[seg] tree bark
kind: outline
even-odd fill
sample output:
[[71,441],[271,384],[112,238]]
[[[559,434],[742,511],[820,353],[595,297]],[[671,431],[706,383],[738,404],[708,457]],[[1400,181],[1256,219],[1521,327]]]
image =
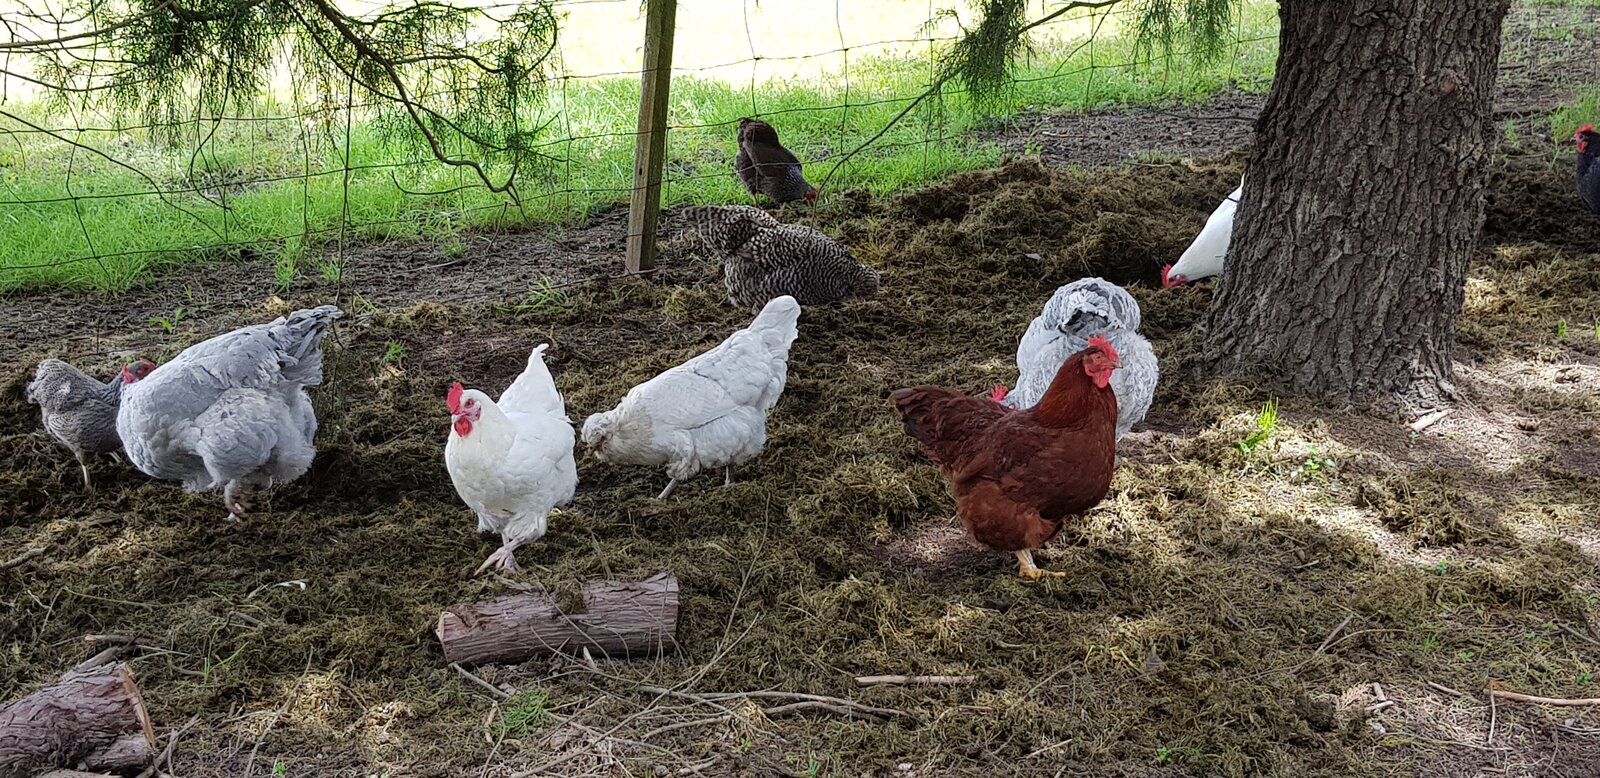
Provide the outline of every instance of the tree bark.
[[646,581],[635,583],[612,581],[591,582],[583,587],[580,602],[565,606],[550,594],[516,594],[487,601],[454,606],[441,613],[436,630],[447,662],[468,665],[521,662],[533,657],[555,653],[579,654],[586,648],[594,655],[616,658],[641,655],[658,656],[667,652],[674,639],[678,615],[679,587],[676,577],[664,572]]
[[0,778],[25,778],[54,769],[82,767],[95,772],[120,772],[147,766],[155,758],[155,737],[128,665],[120,664],[70,672],[58,681],[0,709]]
[[1364,404],[1423,408],[1454,397],[1452,349],[1469,260],[1477,245],[1493,148],[1492,97],[1506,0],[1280,0],[1280,49],[1274,85],[1260,116],[1226,266],[1207,319],[1206,369],[1221,373],[1264,373],[1282,378],[1292,391],[1345,396]]

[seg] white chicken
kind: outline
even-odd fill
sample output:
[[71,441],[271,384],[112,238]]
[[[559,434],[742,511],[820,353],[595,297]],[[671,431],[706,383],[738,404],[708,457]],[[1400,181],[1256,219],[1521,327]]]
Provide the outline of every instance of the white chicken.
[[671,481],[657,498],[666,499],[682,481],[707,468],[724,467],[725,484],[732,484],[732,467],[744,464],[764,450],[768,412],[775,406],[785,386],[789,349],[797,335],[797,321],[802,309],[794,297],[785,295],[769,300],[748,328],[735,332],[719,345],[631,389],[614,409],[589,416],[582,429],[582,439],[600,461],[665,468]]
[[1118,440],[1147,415],[1159,380],[1159,363],[1149,341],[1137,332],[1142,314],[1136,300],[1122,287],[1100,278],[1084,278],[1059,288],[1026,330],[1017,348],[1018,381],[1010,393],[998,386],[991,397],[1005,406],[1024,410],[1038,403],[1067,358],[1088,347],[1090,337],[1103,334],[1120,356],[1121,368],[1112,373],[1110,381],[1116,398],[1118,414],[1116,433]]
[[479,390],[463,390],[461,383],[453,383],[446,400],[452,416],[452,427],[445,450],[446,466],[459,497],[478,515],[478,532],[497,531],[502,536],[502,546],[480,565],[475,575],[493,566],[512,572],[518,569],[514,554],[519,545],[541,538],[547,531],[549,513],[573,499],[578,479],[574,454],[575,435],[562,398],[542,357],[550,344],[541,344],[532,350],[525,369],[496,402]]
[[1163,268],[1162,283],[1165,288],[1178,287],[1194,281],[1221,274],[1231,238],[1234,216],[1242,194],[1245,179],[1241,175],[1241,183],[1211,214],[1201,232],[1180,257],[1177,263]]
[[305,388],[320,384],[323,378],[322,340],[342,312],[333,305],[295,312],[270,323],[241,328],[194,345],[124,389],[115,425],[131,464],[154,478],[181,481],[189,492],[223,488],[229,521],[239,521],[246,510],[241,491],[293,480],[306,473],[314,457],[317,420]]

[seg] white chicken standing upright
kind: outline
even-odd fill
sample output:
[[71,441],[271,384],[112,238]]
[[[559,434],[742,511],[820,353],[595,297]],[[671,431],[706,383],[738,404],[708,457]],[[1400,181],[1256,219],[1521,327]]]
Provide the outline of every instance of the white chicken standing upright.
[[514,554],[519,545],[541,538],[547,530],[550,511],[571,501],[578,481],[574,452],[575,435],[562,398],[543,359],[548,343],[533,348],[525,369],[496,402],[479,390],[463,390],[461,383],[453,384],[446,399],[452,415],[452,427],[445,451],[446,466],[459,496],[478,516],[478,532],[498,531],[503,545],[481,564],[475,574],[494,566],[511,572],[518,569]]
[[789,350],[797,335],[797,321],[802,309],[794,297],[785,295],[769,300],[750,326],[734,333],[717,346],[631,389],[614,409],[589,416],[583,427],[582,438],[600,461],[646,466],[665,466],[670,482],[657,498],[666,499],[682,481],[707,468],[724,467],[725,484],[732,484],[732,466],[744,464],[764,450],[767,417],[785,388]]
[[1091,336],[1104,335],[1119,354],[1122,366],[1110,378],[1118,409],[1116,433],[1118,440],[1145,417],[1159,381],[1159,364],[1150,342],[1138,333],[1142,314],[1136,300],[1124,288],[1100,278],[1084,278],[1058,288],[1027,329],[1017,348],[1018,381],[1010,393],[998,386],[991,397],[1011,408],[1026,409],[1038,403],[1067,358],[1087,347]]
[[1200,279],[1220,274],[1223,270],[1225,258],[1230,244],[1234,218],[1244,185],[1244,179],[1242,175],[1240,185],[1213,211],[1199,235],[1183,253],[1177,263],[1163,268],[1162,283],[1165,287],[1179,287]]
[[241,492],[250,487],[263,488],[298,478],[308,470],[315,455],[316,416],[304,387],[319,385],[323,378],[322,340],[342,312],[333,305],[298,311],[269,323],[241,328],[196,344],[124,389],[115,425],[131,464],[154,478],[182,481],[189,492],[222,487],[229,520],[237,522],[246,511]]

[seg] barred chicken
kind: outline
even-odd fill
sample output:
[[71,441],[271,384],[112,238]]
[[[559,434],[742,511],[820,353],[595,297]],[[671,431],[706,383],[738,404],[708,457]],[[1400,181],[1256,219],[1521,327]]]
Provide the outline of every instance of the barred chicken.
[[72,452],[80,466],[86,492],[94,492],[88,465],[89,457],[113,453],[123,446],[116,430],[116,418],[124,388],[146,377],[155,367],[154,363],[142,359],[125,366],[116,377],[105,383],[94,380],[70,364],[56,359],[46,359],[38,365],[34,380],[26,386],[25,395],[29,402],[40,406],[43,425],[48,433]]
[[131,463],[154,478],[181,481],[188,492],[222,488],[229,521],[239,521],[248,509],[241,497],[245,490],[294,480],[307,472],[315,455],[314,438],[318,423],[305,387],[319,385],[324,377],[321,342],[342,312],[333,306],[297,311],[270,323],[241,328],[190,347],[123,391],[116,427]]
[[683,214],[691,228],[722,261],[724,280],[731,304],[758,312],[771,299],[787,294],[804,306],[832,303],[846,298],[875,296],[881,278],[875,269],[856,262],[849,251],[824,233],[802,225],[780,223],[765,211],[749,206],[696,206],[683,209]]
[[749,118],[741,118],[738,129],[738,151],[735,162],[736,172],[753,198],[763,194],[779,204],[800,200],[812,203],[817,199],[818,190],[803,178],[801,164],[796,156],[781,144],[774,128],[765,121]]
[[1122,368],[1112,374],[1111,385],[1116,394],[1118,409],[1116,434],[1119,439],[1146,416],[1159,381],[1159,363],[1149,341],[1137,332],[1142,316],[1137,302],[1124,288],[1100,278],[1084,278],[1059,288],[1027,329],[1017,348],[1018,380],[1011,392],[997,386],[992,398],[1011,408],[1029,409],[1039,401],[1068,357],[1087,348],[1091,336],[1103,334],[1120,356]]
[[657,499],[666,499],[682,481],[707,468],[724,468],[725,484],[732,484],[732,468],[751,460],[765,448],[767,417],[786,386],[789,349],[797,335],[797,322],[802,309],[793,297],[783,296],[769,301],[749,327],[734,333],[717,346],[631,389],[614,409],[589,416],[582,428],[582,440],[600,461],[643,466],[665,466],[670,481]]

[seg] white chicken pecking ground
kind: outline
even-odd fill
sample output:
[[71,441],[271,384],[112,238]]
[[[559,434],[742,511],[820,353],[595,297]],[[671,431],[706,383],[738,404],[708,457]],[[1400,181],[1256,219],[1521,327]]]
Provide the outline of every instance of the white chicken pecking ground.
[[316,417],[305,387],[319,385],[324,377],[321,342],[342,312],[333,305],[298,311],[269,323],[238,329],[192,346],[124,390],[115,425],[131,463],[143,473],[159,479],[182,481],[189,492],[223,488],[229,521],[238,521],[247,511],[242,492],[296,479],[307,471],[315,455]]
[[478,532],[497,531],[503,544],[480,565],[475,575],[493,566],[505,571],[517,571],[515,549],[546,534],[550,512],[572,500],[579,480],[574,456],[575,434],[561,395],[543,358],[548,343],[533,348],[525,369],[496,402],[479,390],[464,390],[459,382],[453,385],[446,399],[453,418],[445,453],[446,466],[460,499],[478,516]]
[[767,417],[785,388],[789,350],[797,335],[797,322],[802,309],[796,299],[786,295],[770,299],[748,328],[735,332],[717,346],[631,389],[614,409],[589,416],[583,427],[582,438],[597,458],[604,462],[666,468],[670,481],[657,499],[666,499],[682,481],[707,468],[724,468],[725,484],[732,484],[732,469],[759,455],[765,446]]
[[1179,287],[1200,279],[1221,274],[1231,239],[1234,217],[1242,195],[1244,180],[1242,175],[1240,185],[1224,199],[1208,218],[1201,232],[1175,263],[1162,269],[1162,284],[1166,287]]
[[997,388],[996,399],[1009,407],[1025,410],[1038,402],[1067,358],[1087,347],[1091,336],[1104,335],[1120,356],[1122,367],[1111,374],[1111,384],[1118,406],[1117,436],[1118,440],[1145,417],[1159,381],[1159,363],[1151,345],[1138,331],[1142,316],[1137,302],[1124,288],[1100,278],[1084,278],[1058,288],[1021,338],[1017,351],[1018,379],[1015,388],[1007,394]]

